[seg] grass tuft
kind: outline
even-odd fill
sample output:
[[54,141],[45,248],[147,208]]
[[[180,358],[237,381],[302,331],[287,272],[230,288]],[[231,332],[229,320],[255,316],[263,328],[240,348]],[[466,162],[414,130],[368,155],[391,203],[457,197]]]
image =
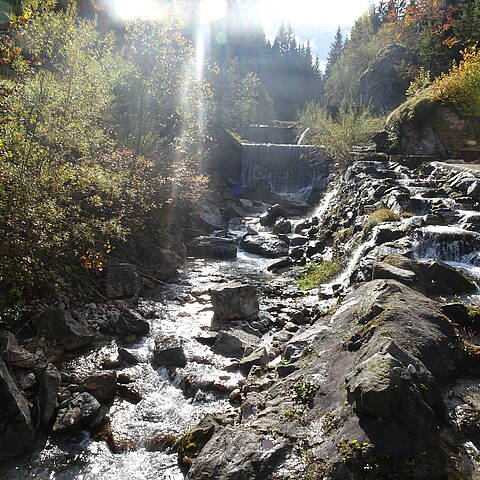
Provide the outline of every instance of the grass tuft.
[[333,260],[331,261],[325,261],[321,263],[312,263],[303,268],[298,277],[297,282],[301,289],[305,291],[311,290],[320,286],[321,284],[330,279],[339,273],[341,269],[341,263],[337,260]]
[[370,214],[364,226],[363,237],[364,239],[368,236],[375,226],[380,225],[378,224],[389,222],[398,221],[402,218],[400,216],[389,209],[380,209]]

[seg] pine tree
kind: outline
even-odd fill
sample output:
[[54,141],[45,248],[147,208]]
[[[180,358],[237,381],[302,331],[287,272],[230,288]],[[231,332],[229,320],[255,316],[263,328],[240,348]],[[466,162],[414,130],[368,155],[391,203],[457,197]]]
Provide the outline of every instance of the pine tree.
[[335,38],[330,48],[329,54],[327,59],[327,63],[325,71],[325,77],[328,77],[331,73],[333,67],[337,62],[341,56],[344,44],[343,41],[343,37],[340,26],[336,34]]

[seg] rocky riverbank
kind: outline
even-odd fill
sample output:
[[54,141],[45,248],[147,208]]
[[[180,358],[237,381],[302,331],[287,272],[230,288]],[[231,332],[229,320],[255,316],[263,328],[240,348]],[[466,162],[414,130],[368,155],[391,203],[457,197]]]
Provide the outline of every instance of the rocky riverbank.
[[[145,272],[120,264],[109,278],[113,300],[100,304],[77,305],[63,297],[54,308],[39,313],[31,321],[40,334],[30,338],[5,332],[1,337],[2,358],[1,397],[6,408],[0,438],[2,460],[9,461],[0,471],[6,479],[49,478],[53,472],[58,479],[116,479],[119,475],[142,479],[253,479],[476,478],[480,456],[478,365],[479,276],[479,179],[476,171],[467,166],[430,162],[418,157],[388,158],[378,154],[361,157],[342,177],[330,182],[330,189],[314,212],[303,203],[268,194],[269,205],[256,198],[213,197],[199,209],[187,252],[191,256],[168,285],[145,281]],[[294,280],[304,265],[339,264],[339,270],[318,289],[302,291]],[[31,448],[36,437],[35,452],[17,456]]]

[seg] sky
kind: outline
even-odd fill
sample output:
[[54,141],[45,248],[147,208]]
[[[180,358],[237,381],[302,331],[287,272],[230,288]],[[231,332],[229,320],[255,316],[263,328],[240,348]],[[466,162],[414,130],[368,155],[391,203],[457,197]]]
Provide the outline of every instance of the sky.
[[[348,33],[355,20],[367,10],[373,0],[242,0],[249,14],[254,20],[262,25],[269,40],[273,40],[282,22],[286,24],[291,24],[300,42],[304,43],[309,39],[314,53],[319,55],[322,62],[326,60],[329,48],[338,27],[341,26],[344,34]],[[119,16],[125,19],[136,18],[154,19],[162,15],[162,1],[156,0],[108,0]],[[200,0],[202,14],[212,21],[219,19],[226,13],[227,0]]]
[[324,66],[327,57],[329,48],[338,27],[340,26],[344,35],[347,35],[355,20],[368,10],[372,0],[252,0],[255,4],[252,11],[261,23],[269,40],[273,40],[282,22],[291,24],[300,42],[305,43],[309,38],[314,54],[318,54],[321,62]]

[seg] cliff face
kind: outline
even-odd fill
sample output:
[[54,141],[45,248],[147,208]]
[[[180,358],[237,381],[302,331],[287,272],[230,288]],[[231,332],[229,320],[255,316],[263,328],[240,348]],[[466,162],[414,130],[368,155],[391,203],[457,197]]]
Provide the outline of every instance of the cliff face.
[[391,45],[380,51],[376,59],[363,74],[360,78],[358,87],[360,97],[364,106],[372,105],[376,113],[381,113],[388,112],[400,105],[406,99],[405,94],[408,84],[401,72],[401,64],[406,61],[408,57],[405,47],[398,45]]
[[465,116],[454,106],[435,102],[429,98],[428,91],[423,93],[409,99],[392,112],[386,121],[386,127],[393,150],[398,154],[431,155],[446,158],[456,158],[476,162],[480,161],[480,117]]

